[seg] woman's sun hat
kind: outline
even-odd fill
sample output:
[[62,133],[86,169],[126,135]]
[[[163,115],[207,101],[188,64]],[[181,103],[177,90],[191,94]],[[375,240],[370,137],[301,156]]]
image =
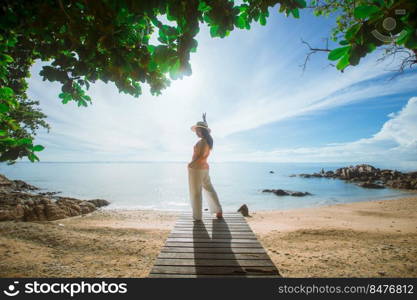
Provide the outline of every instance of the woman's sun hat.
[[191,130],[195,132],[197,127],[204,128],[208,130],[209,133],[211,130],[208,126],[206,119],[206,113],[203,113],[203,121],[198,121],[195,125],[191,126]]

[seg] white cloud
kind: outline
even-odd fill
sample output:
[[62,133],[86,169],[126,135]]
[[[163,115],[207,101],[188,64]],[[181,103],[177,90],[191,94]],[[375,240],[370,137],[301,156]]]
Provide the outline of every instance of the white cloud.
[[374,136],[347,143],[333,144],[321,147],[308,147],[288,149],[278,149],[266,152],[262,151],[238,155],[235,159],[240,160],[266,161],[287,162],[379,162],[383,164],[390,164],[395,165],[399,163],[409,168],[417,168],[417,97],[412,97],[408,102],[400,111],[394,114],[389,114],[390,118]]

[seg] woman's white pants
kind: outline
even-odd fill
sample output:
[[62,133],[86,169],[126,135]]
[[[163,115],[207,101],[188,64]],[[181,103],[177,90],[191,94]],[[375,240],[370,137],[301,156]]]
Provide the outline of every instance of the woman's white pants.
[[190,199],[193,212],[193,218],[197,220],[202,220],[202,190],[204,189],[206,192],[210,213],[222,213],[222,208],[219,201],[218,196],[211,182],[209,174],[209,169],[200,169],[192,168],[188,167],[189,191]]

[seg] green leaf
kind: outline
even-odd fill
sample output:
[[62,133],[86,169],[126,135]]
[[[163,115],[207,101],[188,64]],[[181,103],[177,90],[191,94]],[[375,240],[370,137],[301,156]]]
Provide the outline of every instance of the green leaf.
[[1,87],[0,90],[0,97],[1,99],[5,99],[6,97],[6,99],[11,98],[14,94],[12,89],[8,87]]
[[198,43],[197,40],[193,39],[192,39],[191,43],[192,45],[190,49],[190,52],[196,52],[197,50]]
[[351,48],[351,46],[347,46],[343,47],[337,48],[331,51],[328,55],[328,59],[334,61],[339,59],[347,53],[348,53]]
[[0,130],[0,137],[2,137],[7,135],[7,131],[5,130]]
[[155,71],[158,67],[157,63],[153,60],[150,60],[149,64],[148,65],[149,72],[150,71],[152,72]]
[[153,45],[148,45],[147,47],[148,51],[152,54],[154,51],[156,47]]
[[349,55],[347,54],[345,55],[341,58],[336,66],[337,69],[339,70],[343,70],[348,66],[349,66],[350,62],[349,64]]
[[204,13],[210,11],[211,9],[211,7],[207,5],[204,1],[199,1],[198,11],[199,9],[199,11]]
[[410,49],[417,49],[417,38],[416,34],[410,34],[408,38],[404,44],[404,46]]
[[71,94],[67,93],[61,93],[59,94],[59,98],[63,99],[62,100],[62,103],[65,104],[67,104],[71,99],[72,101],[72,97]]
[[240,16],[236,16],[235,20],[235,24],[238,28],[243,29],[246,27],[246,21],[244,17]]
[[14,59],[10,56],[6,54],[1,54],[1,59],[7,63],[10,63],[14,61]]
[[39,161],[39,159],[34,153],[30,153],[28,156],[29,160],[32,162]]
[[299,10],[300,9],[297,8],[290,10],[290,12],[294,17],[298,19],[300,17]]
[[32,151],[37,152],[44,150],[44,146],[40,145],[34,145],[36,146],[32,147]]
[[17,140],[16,144],[20,146],[23,145],[31,145],[32,143],[32,139],[30,138],[23,138],[18,140]]
[[351,40],[358,32],[361,28],[362,27],[362,23],[357,23],[351,27],[346,31],[345,38],[347,41]]
[[210,33],[211,37],[214,37],[219,36],[218,29],[219,31],[219,26],[215,25],[214,25],[210,27]]
[[261,25],[265,26],[266,24],[266,18],[264,14],[261,14],[259,18],[259,21]]
[[4,113],[10,111],[10,107],[7,105],[3,103],[0,103],[0,113]]
[[365,19],[378,12],[381,10],[377,7],[372,5],[363,5],[355,8],[354,13],[355,18],[360,19]]
[[174,80],[180,77],[180,70],[181,64],[180,66],[180,61],[181,60],[177,59],[174,64],[171,68],[169,73],[171,78],[172,79]]
[[6,138],[3,138],[0,140],[2,144],[13,145],[17,144],[16,143],[16,140],[14,138],[8,137],[4,137]]
[[306,1],[304,0],[296,0],[296,1],[299,5],[301,8],[305,8],[307,5]]
[[377,46],[373,43],[369,43],[365,46],[367,46],[368,53],[370,53],[374,51],[375,49],[376,51]]

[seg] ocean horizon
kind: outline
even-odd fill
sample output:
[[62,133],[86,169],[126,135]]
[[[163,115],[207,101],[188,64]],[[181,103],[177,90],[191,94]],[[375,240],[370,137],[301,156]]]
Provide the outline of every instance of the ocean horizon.
[[[106,199],[112,203],[104,209],[143,209],[181,211],[190,210],[190,203],[188,192],[187,162],[148,162],[142,161],[102,162],[41,162],[36,164],[21,162],[12,165],[0,164],[0,172],[11,179],[20,179],[40,188],[42,192],[60,192],[59,196],[75,197],[81,199]],[[319,172],[322,168],[326,171],[357,164],[355,163],[286,163],[264,162],[211,162],[210,167],[210,177],[225,211],[235,211],[243,204],[248,205],[250,211],[269,210],[282,210],[321,206],[362,201],[393,199],[410,195],[410,192],[387,188],[383,189],[366,189],[338,179],[289,177],[294,174]],[[303,197],[279,196],[269,193],[263,193],[262,189],[281,189],[295,191],[308,192],[313,195]],[[203,209],[208,207],[203,193]],[[395,168],[401,171],[412,171],[402,168]],[[374,167],[387,168],[379,165],[374,163]]]

